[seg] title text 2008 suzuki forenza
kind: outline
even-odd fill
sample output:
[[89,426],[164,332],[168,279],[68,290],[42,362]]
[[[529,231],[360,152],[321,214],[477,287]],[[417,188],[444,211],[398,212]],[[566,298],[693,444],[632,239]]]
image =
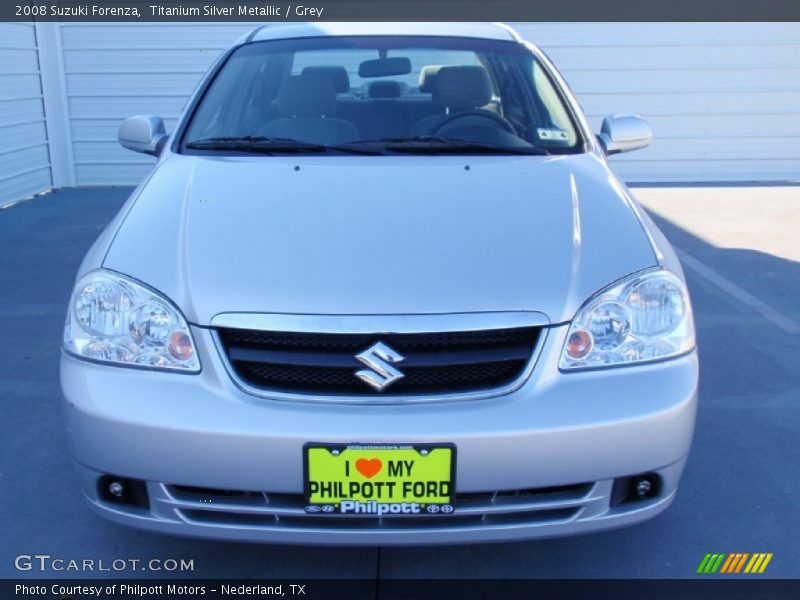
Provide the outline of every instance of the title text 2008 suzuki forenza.
[[122,523],[168,533],[232,539],[303,543],[408,544],[509,540],[578,533],[635,523],[658,514],[672,502],[689,450],[695,419],[698,370],[691,308],[679,263],[669,244],[606,164],[606,155],[646,146],[651,128],[636,115],[611,115],[594,136],[566,84],[545,56],[505,26],[476,24],[369,24],[266,26],[226,50],[201,83],[169,137],[159,117],[131,117],[119,127],[122,146],[158,156],[157,164],[88,253],[79,271],[66,322],[61,379],[85,493],[101,514]]

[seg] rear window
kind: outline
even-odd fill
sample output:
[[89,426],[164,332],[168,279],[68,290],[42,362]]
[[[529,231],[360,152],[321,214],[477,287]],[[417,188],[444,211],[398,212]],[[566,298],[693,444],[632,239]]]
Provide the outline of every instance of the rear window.
[[474,51],[466,50],[450,50],[434,48],[410,48],[399,50],[387,51],[387,57],[400,56],[409,57],[411,64],[411,71],[406,75],[387,76],[367,79],[359,76],[359,65],[363,62],[377,58],[375,50],[367,49],[362,50],[350,48],[341,50],[326,50],[299,52],[295,54],[292,65],[292,74],[300,75],[307,66],[320,66],[339,65],[345,67],[354,90],[361,88],[372,81],[381,80],[392,80],[404,83],[408,86],[409,91],[413,91],[418,84],[421,72],[424,67],[430,65],[481,65],[478,56]]

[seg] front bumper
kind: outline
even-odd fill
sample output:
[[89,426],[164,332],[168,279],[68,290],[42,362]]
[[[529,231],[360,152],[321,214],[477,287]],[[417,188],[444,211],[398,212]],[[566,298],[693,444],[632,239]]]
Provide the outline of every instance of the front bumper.
[[[157,531],[202,537],[271,542],[381,545],[498,541],[573,534],[635,523],[655,516],[672,502],[691,442],[695,419],[698,369],[696,352],[662,363],[564,374],[557,370],[558,357],[567,327],[551,328],[531,377],[521,388],[504,396],[479,400],[381,405],[341,405],[256,398],[238,389],[227,374],[208,330],[193,327],[203,369],[199,376],[104,366],[62,356],[61,376],[70,426],[87,497],[102,514],[118,522]],[[305,442],[454,443],[458,448],[456,514],[446,517],[362,519],[305,515],[302,509],[302,446]],[[97,478],[104,473],[146,481],[151,503],[147,510],[106,503],[97,494]],[[614,479],[655,472],[660,478],[659,494],[649,499],[612,505],[611,495]],[[245,501],[222,490],[264,492]],[[202,498],[186,487],[213,488]]]

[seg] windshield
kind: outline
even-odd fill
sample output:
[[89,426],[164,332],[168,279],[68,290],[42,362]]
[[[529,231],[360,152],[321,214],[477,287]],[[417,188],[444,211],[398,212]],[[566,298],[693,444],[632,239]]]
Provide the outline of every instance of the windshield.
[[375,37],[296,38],[253,43],[236,48],[216,75],[196,107],[182,140],[182,148],[191,152],[256,152],[265,154],[318,152],[403,153],[572,153],[582,151],[580,136],[556,86],[532,53],[519,43],[477,39],[426,37]]

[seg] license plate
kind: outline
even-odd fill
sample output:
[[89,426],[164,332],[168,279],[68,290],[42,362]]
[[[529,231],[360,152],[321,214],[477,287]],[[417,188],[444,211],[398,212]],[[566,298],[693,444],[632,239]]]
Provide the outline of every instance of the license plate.
[[422,514],[452,514],[454,510],[455,488],[455,446],[451,444],[410,445],[360,444],[309,444],[304,446],[305,487],[308,513],[332,513],[365,516],[410,516]]

